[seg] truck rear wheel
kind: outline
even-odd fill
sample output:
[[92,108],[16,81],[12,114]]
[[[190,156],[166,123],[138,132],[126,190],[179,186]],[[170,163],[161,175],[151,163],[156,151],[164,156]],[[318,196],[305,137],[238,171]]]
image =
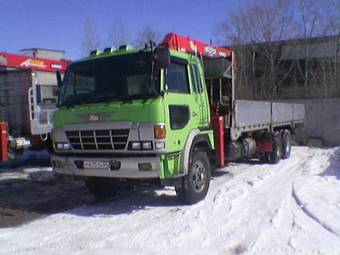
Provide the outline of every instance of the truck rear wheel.
[[210,165],[208,157],[206,153],[200,150],[194,151],[189,164],[188,174],[183,178],[183,182],[181,186],[176,188],[176,194],[180,201],[186,204],[194,204],[204,199],[208,191],[210,184]]
[[282,140],[281,133],[277,132],[274,136],[273,134],[272,143],[272,152],[269,153],[268,158],[269,163],[274,164],[278,163],[280,160],[282,156],[282,149],[283,145],[282,144]]
[[91,193],[97,198],[106,198],[112,196],[114,196],[121,188],[121,182],[117,180],[113,179],[104,178],[96,177],[90,177],[85,181],[86,186],[90,192]]
[[259,157],[260,162],[264,163],[268,163],[269,161],[269,153],[261,153],[260,152]]
[[291,153],[291,135],[290,131],[286,129],[286,130],[283,131],[282,136],[282,158],[285,159],[289,158]]

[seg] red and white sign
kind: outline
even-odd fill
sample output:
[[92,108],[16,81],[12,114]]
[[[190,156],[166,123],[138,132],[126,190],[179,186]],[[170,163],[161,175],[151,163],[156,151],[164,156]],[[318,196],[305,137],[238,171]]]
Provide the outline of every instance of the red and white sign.
[[32,57],[23,55],[11,54],[3,52],[0,52],[0,67],[8,67],[22,69],[29,69],[38,71],[53,72],[60,71],[64,73],[67,67],[71,62],[67,60],[55,60],[39,58]]
[[27,68],[34,67],[44,68],[47,66],[43,63],[45,62],[41,60],[32,59],[29,59],[25,60],[22,64],[21,62],[20,66],[27,67]]

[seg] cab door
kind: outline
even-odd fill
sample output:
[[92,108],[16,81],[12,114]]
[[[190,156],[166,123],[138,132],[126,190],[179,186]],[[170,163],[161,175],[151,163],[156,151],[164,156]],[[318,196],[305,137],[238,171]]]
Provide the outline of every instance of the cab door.
[[182,150],[185,144],[190,131],[198,127],[199,121],[199,109],[197,105],[190,85],[189,74],[189,66],[187,61],[177,58],[172,58],[170,66],[167,69],[164,76],[164,92],[165,90],[164,101],[167,131],[167,141],[166,147],[168,152],[178,152]]
[[190,66],[190,74],[192,83],[193,91],[194,91],[196,104],[198,105],[199,111],[199,127],[207,127],[209,122],[209,111],[208,100],[206,91],[203,77],[202,76],[202,71],[197,63],[192,63]]

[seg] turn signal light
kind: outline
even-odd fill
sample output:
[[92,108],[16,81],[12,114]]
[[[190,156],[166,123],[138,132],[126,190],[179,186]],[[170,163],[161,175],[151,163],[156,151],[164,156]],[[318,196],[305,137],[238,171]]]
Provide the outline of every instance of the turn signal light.
[[155,125],[154,128],[154,135],[155,139],[165,139],[166,137],[166,128],[164,124],[158,124],[160,125]]

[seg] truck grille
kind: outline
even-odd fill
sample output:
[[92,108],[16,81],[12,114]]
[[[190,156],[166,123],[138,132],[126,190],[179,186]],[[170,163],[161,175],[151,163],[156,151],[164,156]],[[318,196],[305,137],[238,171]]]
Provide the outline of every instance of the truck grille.
[[78,150],[125,150],[129,134],[129,129],[115,129],[113,130],[97,130],[75,131],[66,131],[66,135],[73,149]]

